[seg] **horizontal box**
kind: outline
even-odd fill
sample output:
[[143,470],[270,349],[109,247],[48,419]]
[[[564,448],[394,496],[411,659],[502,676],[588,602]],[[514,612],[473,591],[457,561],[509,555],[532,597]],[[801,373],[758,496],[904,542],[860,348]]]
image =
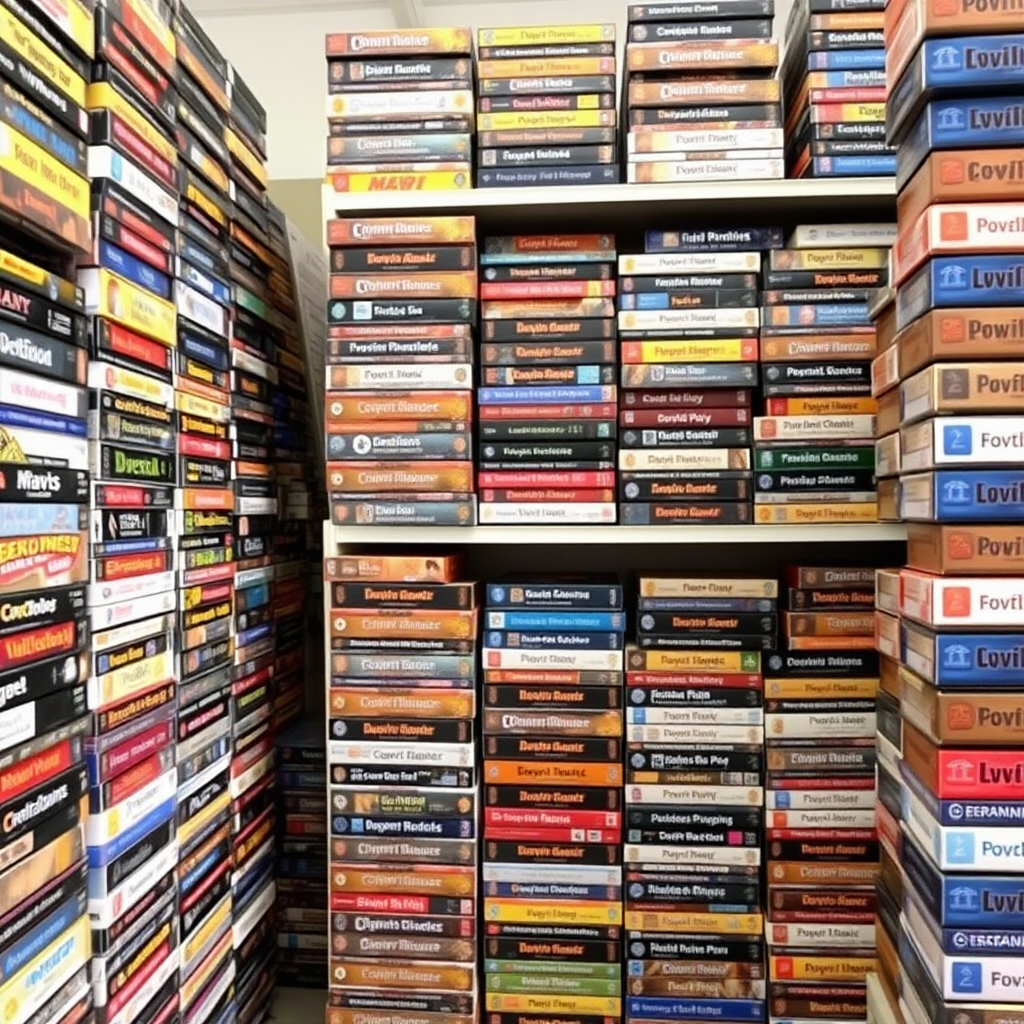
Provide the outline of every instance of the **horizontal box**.
[[978,412],[991,413],[1007,413],[1019,410],[1024,392],[1024,362],[993,363],[946,363],[929,367],[906,380],[900,385],[900,407],[902,424],[907,425],[934,415]]
[[905,723],[903,735],[903,767],[926,791],[939,800],[997,800],[1019,800],[1024,798],[1022,779],[1021,755],[1018,750],[995,750],[979,747],[941,748],[914,727]]
[[[1024,320],[1018,308],[1010,304],[1005,306],[967,308],[933,309],[902,330],[898,336],[899,370],[903,378],[932,363],[950,360],[1021,358],[1024,354]],[[970,295],[963,295],[963,304],[970,306]]]
[[893,249],[893,284],[900,284],[929,257],[961,253],[987,253],[1016,252],[1024,243],[1024,205],[1011,203],[993,204],[976,202],[928,207],[915,222],[904,229]]
[[1024,417],[1007,416],[960,417],[927,420],[901,429],[901,469],[907,473],[945,466],[981,465],[1011,465],[1024,462]]
[[765,934],[769,945],[796,948],[839,947],[872,947],[875,943],[875,934],[876,926],[872,924],[847,924],[779,923],[769,920],[766,924]]
[[1024,733],[1024,702],[1012,693],[989,692],[951,693],[938,690],[904,667],[900,670],[901,708],[904,718],[936,743],[967,744],[1018,745]]
[[1020,198],[1020,183],[1024,174],[1019,148],[987,148],[974,147],[964,150],[943,150],[930,154],[900,193],[896,204],[901,223],[912,223],[928,207],[934,204],[968,202],[981,198],[986,202],[1014,201]]
[[[910,474],[901,479],[900,506],[902,517],[909,520],[970,523],[985,522],[1015,522],[1020,518],[1024,495],[1024,474],[1017,470],[949,470]],[[1012,561],[1014,549],[1011,544],[1004,551]]]
[[1012,31],[1020,27],[1010,14],[1002,10],[978,10],[967,0],[956,0],[952,3],[945,3],[940,0],[906,0],[886,11],[885,25],[888,50],[886,57],[886,71],[890,81],[895,82],[915,53],[921,40],[930,36],[975,35]]
[[[908,527],[908,564],[910,568],[942,575],[1004,575],[1024,572],[1024,529],[1014,525],[974,525],[960,524],[953,526],[919,523],[910,523]],[[939,516],[923,516],[922,518],[942,518]]]
[[900,576],[900,613],[927,626],[988,627],[1014,628],[1020,625],[1020,611],[1024,606],[1024,578],[1010,578],[964,577],[953,579],[932,576],[912,570],[902,570]]
[[901,622],[901,659],[908,668],[927,682],[940,687],[947,686],[963,689],[1012,686],[1023,660],[1024,638],[1018,633],[939,633],[905,620]]
[[896,300],[897,324],[901,331],[918,318],[935,309],[948,309],[969,306],[1004,309],[1018,305],[1024,288],[1019,265],[1013,256],[962,254],[958,256],[933,257],[913,274],[899,291]]

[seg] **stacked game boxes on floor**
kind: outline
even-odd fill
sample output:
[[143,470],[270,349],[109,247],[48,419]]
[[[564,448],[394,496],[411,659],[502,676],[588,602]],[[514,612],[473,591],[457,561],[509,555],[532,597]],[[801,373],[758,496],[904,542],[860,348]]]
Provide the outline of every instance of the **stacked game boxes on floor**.
[[180,1010],[182,1021],[218,1019],[231,1002],[236,971],[233,956],[233,831],[231,818],[232,688],[235,635],[234,570],[236,551],[230,453],[230,343],[233,315],[227,248],[230,213],[230,156],[224,139],[229,101],[226,63],[186,8],[178,9],[173,24],[177,41],[178,118],[176,132],[180,154],[180,203],[175,295],[178,318],[175,399],[178,412],[178,550],[180,675],[178,688],[179,758],[178,776],[179,908],[181,933]]
[[[87,834],[90,848],[90,912],[93,929],[92,985],[98,1020],[150,1019],[154,1013],[177,1012],[184,928],[179,926],[178,742],[183,735],[176,715],[179,677],[176,487],[180,477],[175,432],[173,373],[177,333],[174,251],[179,189],[173,84],[177,48],[166,11],[135,11],[135,5],[109,5],[96,12],[96,57],[87,99],[90,110],[90,170],[96,233],[94,251],[78,273],[93,320],[89,440],[93,477],[92,581],[90,603],[93,630],[90,699],[95,732],[88,745],[94,778]],[[141,65],[132,57],[139,49],[148,55]]]
[[276,738],[278,769],[278,797],[276,881],[277,885],[277,983],[282,986],[327,989],[327,978],[329,919],[327,884],[327,798],[326,753],[322,727],[303,721],[279,732]]
[[1024,987],[1020,983],[1021,920],[1016,903],[1024,866],[1018,843],[1022,810],[1019,652],[1021,645],[1021,422],[1020,254],[1023,248],[1019,181],[1022,110],[1019,12],[907,0],[886,10],[887,71],[891,85],[887,124],[890,141],[896,145],[899,237],[893,251],[897,353],[886,380],[900,382],[900,513],[909,522],[907,563],[896,586],[900,653],[902,902],[898,941],[899,1007],[907,1024],[944,1020],[1020,1019],[1024,1014]]
[[761,874],[764,816],[764,719],[761,670],[762,650],[776,646],[778,580],[725,577],[640,576],[635,644],[627,653],[626,908],[627,1018],[638,1021],[717,1019],[732,1021],[764,1021],[766,1005],[764,928]]
[[485,1006],[489,1019],[542,1017],[547,1020],[621,1021],[623,1001],[621,963],[622,894],[622,777],[624,630],[623,591],[613,577],[534,577],[518,575],[488,585],[483,627],[484,644],[483,769],[486,807],[483,816],[483,902]]
[[875,883],[880,868],[875,823],[875,742],[878,659],[874,649],[874,569],[790,566],[785,573],[787,595],[780,649],[765,658],[765,722],[767,737],[767,857],[770,1008],[775,1015],[809,1016],[809,1008],[826,1001],[835,1008],[828,1016],[851,1020],[866,1019],[866,976],[875,970]]
[[18,1022],[39,1019],[91,1020],[89,886],[85,821],[94,780],[84,756],[88,680],[92,672],[87,604],[90,589],[87,415],[87,324],[69,253],[86,253],[90,243],[85,97],[93,39],[92,13],[82,11],[80,31],[53,25],[33,13],[35,5],[10,4],[0,10],[0,180],[0,521],[0,803],[4,822],[0,841],[0,941],[4,962],[0,985],[5,1015]]
[[900,404],[899,351],[895,343],[897,337],[896,322],[895,293],[891,286],[885,286],[876,291],[870,300],[870,315],[875,326],[877,354],[871,364],[871,394],[875,401],[875,470],[879,521],[900,521],[898,492],[900,451],[899,430],[901,415]]
[[[86,430],[86,326],[81,293],[67,277],[69,261],[43,242],[19,238],[5,223],[0,259],[0,537],[0,599],[3,709],[0,748],[0,798],[4,815],[0,878],[3,900],[0,927],[4,957],[10,964],[3,977],[6,1004],[20,1021],[49,1005],[49,1012],[92,1005],[86,966],[90,954],[85,823],[95,776],[87,772],[82,740],[89,727],[86,683],[91,674],[87,604],[89,585],[89,494]],[[60,277],[40,265],[49,257],[65,272]]]
[[335,219],[326,222],[330,261],[325,413],[327,476],[332,522],[336,525],[475,525],[476,507],[472,444],[474,329],[477,313],[477,289],[475,219],[471,217]]
[[[310,589],[308,565],[318,546],[311,525],[313,495],[323,471],[314,466],[316,446],[312,442],[307,380],[293,283],[287,221],[278,207],[268,204],[270,272],[267,279],[267,295],[276,332],[276,364],[269,376],[277,381],[272,393],[274,477],[277,489],[277,521],[261,520],[256,526],[270,544],[274,559],[273,609],[269,608],[270,591],[260,583],[249,604],[243,628],[248,628],[271,614],[275,624],[274,667],[271,690],[274,728],[282,730],[302,716],[305,702],[305,665]],[[241,544],[251,532],[240,519]],[[266,528],[272,528],[267,539]]]
[[277,541],[285,539],[277,524],[278,499],[274,453],[274,403],[278,390],[277,360],[280,334],[269,289],[271,268],[270,217],[267,207],[265,156],[266,114],[235,68],[228,65],[229,106],[224,139],[230,156],[230,277],[233,306],[230,377],[233,445],[231,466],[235,519],[235,646],[233,658],[231,799],[234,854],[232,879],[235,992],[239,1024],[255,1024],[267,1017],[274,980],[273,968],[278,943],[275,931],[275,762],[273,702],[278,633],[277,609],[289,609],[289,591],[278,592]]
[[[903,897],[903,886],[901,868],[903,841],[900,823],[902,815],[901,782],[902,729],[900,663],[899,570],[887,569],[877,571],[875,589],[875,645],[879,655],[879,686],[876,701],[877,728],[876,737],[876,778],[877,800],[875,814],[879,845],[879,874],[877,880],[876,936],[878,997],[889,1013],[899,1017],[899,923]],[[872,996],[869,990],[869,1011]]]
[[887,87],[883,33],[885,0],[860,0],[855,5],[833,4],[831,0],[796,0],[790,11],[785,35],[786,45],[781,75],[786,112],[785,121],[788,177],[891,176],[895,171],[895,152],[884,136]]
[[875,400],[871,396],[871,360],[876,351],[876,331],[869,314],[872,290],[886,283],[892,225],[846,225],[798,226],[785,247],[765,254],[761,342],[766,416],[755,418],[755,517],[761,523],[875,522],[878,508],[874,471]]
[[485,240],[481,257],[481,367],[478,393],[480,518],[481,524],[606,524],[615,522],[616,399],[615,238],[606,234],[491,237]]
[[[899,672],[902,719],[901,795],[902,829],[902,913],[899,924],[899,1005],[907,1024],[924,1024],[933,1020],[990,1019],[993,1013],[1012,1021],[1024,1014],[1024,996],[1019,981],[1021,920],[1013,902],[1020,891],[1022,865],[1019,840],[1024,791],[1021,785],[1020,670],[1016,667],[1021,643],[1021,560],[1007,551],[1020,545],[1020,525],[1000,525],[990,510],[968,499],[962,507],[979,513],[961,526],[934,525],[921,531],[909,547],[909,567],[899,573],[899,604],[903,660]],[[992,466],[993,479],[1006,471]]]
[[477,120],[481,135],[477,152],[477,187],[607,184],[621,180],[617,146],[616,77],[616,28],[614,24],[584,24],[580,25],[482,29],[477,32],[478,57]]
[[619,492],[622,523],[636,525],[687,523],[738,524],[752,521],[752,397],[758,381],[758,351],[760,246],[782,245],[781,229],[696,229],[646,232],[646,254],[620,256],[619,332],[622,364],[620,413]]
[[474,733],[478,612],[475,585],[465,580],[461,558],[450,556],[382,556],[368,553],[325,558],[330,663],[327,702],[331,922],[328,1020],[343,1020],[360,1011],[414,1011],[460,1024],[479,1021],[477,969],[477,912],[478,756]]
[[625,155],[627,180],[632,183],[782,179],[785,175],[780,84],[776,74],[779,63],[779,42],[772,37],[774,0],[716,0],[706,4],[686,3],[630,4],[628,8],[628,38],[626,43],[623,105],[628,121]]
[[327,145],[327,181],[337,192],[404,191],[468,189],[472,187],[472,145],[474,129],[472,34],[468,28],[443,29],[385,30],[356,33],[331,33],[325,38],[328,73],[327,115],[329,131]]

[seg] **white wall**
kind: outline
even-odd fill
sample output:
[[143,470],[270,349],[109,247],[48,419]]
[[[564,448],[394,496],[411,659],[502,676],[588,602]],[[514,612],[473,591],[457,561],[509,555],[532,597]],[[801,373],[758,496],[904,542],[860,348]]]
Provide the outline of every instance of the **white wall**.
[[[190,5],[217,46],[241,74],[268,111],[269,175],[275,179],[321,179],[325,171],[326,127],[326,69],[323,39],[328,32],[406,27],[415,22],[425,26],[469,26],[474,29],[498,26],[615,22],[619,27],[619,39],[624,37],[627,0],[402,0],[227,0],[190,0]],[[782,32],[792,0],[776,0],[776,28]]]

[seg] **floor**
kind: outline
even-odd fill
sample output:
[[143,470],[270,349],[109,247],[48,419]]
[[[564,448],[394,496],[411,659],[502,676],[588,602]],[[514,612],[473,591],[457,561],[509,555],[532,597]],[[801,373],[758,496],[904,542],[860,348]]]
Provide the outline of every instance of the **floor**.
[[289,988],[278,988],[275,992],[272,1015],[273,1024],[322,1024],[325,1016],[326,992],[314,990]]

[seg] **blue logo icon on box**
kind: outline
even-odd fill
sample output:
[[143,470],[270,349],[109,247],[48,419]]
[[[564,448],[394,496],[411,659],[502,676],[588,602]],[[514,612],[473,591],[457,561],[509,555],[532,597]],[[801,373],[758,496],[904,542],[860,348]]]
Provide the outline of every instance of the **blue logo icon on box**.
[[958,670],[968,670],[972,668],[973,662],[971,650],[966,645],[954,643],[943,650],[942,662],[943,668]]
[[959,865],[969,865],[975,862],[975,844],[973,834],[964,832],[954,832],[947,835],[946,840],[946,858],[949,863]]
[[973,442],[972,429],[968,426],[947,425],[942,427],[943,453],[947,455],[971,455],[973,450]]
[[954,992],[958,994],[980,994],[982,990],[982,965],[978,962],[954,962],[952,966],[952,987]]
[[947,504],[954,505],[972,505],[972,493],[970,485],[964,480],[954,478],[942,484],[942,499]]

